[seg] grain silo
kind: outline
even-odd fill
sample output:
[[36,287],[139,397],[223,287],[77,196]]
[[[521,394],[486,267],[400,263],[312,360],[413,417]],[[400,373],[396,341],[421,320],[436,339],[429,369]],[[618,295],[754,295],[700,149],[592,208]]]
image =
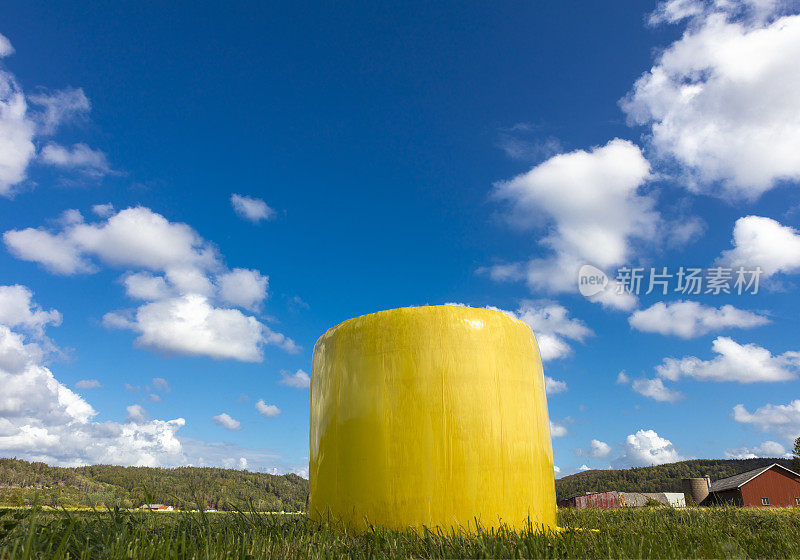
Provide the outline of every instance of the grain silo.
[[701,505],[703,501],[707,498],[710,492],[711,485],[710,478],[706,477],[697,477],[693,478],[686,478],[682,479],[682,487],[687,505],[692,503],[695,505]]
[[461,527],[474,529],[475,523],[494,528],[503,523],[515,529],[525,528],[529,520],[536,526],[555,529],[556,513],[553,462],[542,366],[536,341],[528,325],[499,311],[452,306],[433,306],[395,309],[354,318],[328,330],[315,345],[311,380],[310,429],[309,510],[313,519],[339,521],[352,528]]

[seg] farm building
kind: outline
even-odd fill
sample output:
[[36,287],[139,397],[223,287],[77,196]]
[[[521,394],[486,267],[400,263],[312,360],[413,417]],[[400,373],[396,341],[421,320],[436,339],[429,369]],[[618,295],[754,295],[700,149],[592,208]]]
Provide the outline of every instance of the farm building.
[[727,504],[752,507],[775,507],[800,506],[800,474],[778,464],[774,464],[727,478],[711,482],[707,479],[685,479],[683,483],[686,495],[699,505]]
[[673,507],[685,507],[684,495],[680,493],[663,492],[649,493],[608,491],[610,492],[592,493],[577,496],[557,502],[559,507],[573,507],[578,509],[597,508],[643,507],[653,505],[661,505]]
[[641,507],[649,505],[655,505],[654,502],[671,507],[685,507],[685,502],[684,493],[668,492],[647,493],[625,492],[621,493],[623,505],[626,507]]
[[568,507],[580,509],[593,508],[620,508],[620,500],[619,493],[615,491],[607,491],[609,492],[589,493],[572,497],[564,500],[558,501],[558,507]]
[[173,506],[166,505],[162,504],[145,504],[140,507],[140,509],[144,509],[154,511],[173,511]]

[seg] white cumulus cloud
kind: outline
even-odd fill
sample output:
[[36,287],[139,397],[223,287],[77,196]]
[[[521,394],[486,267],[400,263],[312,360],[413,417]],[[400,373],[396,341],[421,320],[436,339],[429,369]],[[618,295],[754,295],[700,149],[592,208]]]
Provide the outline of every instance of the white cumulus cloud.
[[269,418],[275,417],[281,414],[281,410],[275,405],[271,404],[267,404],[263,399],[259,399],[255,405],[256,410],[263,416]]
[[39,337],[43,336],[45,327],[49,325],[59,326],[62,319],[61,314],[56,309],[44,310],[32,300],[33,295],[30,289],[21,285],[12,285],[8,286],[0,286],[0,323],[11,328],[19,328]]
[[127,415],[127,421],[135,423],[142,423],[147,421],[147,415],[145,410],[142,406],[137,404],[133,404],[126,407]]
[[738,219],[734,225],[733,236],[733,248],[723,252],[719,260],[720,264],[736,268],[741,267],[750,270],[760,267],[765,278],[778,273],[794,273],[800,270],[800,231],[781,224],[773,219],[759,216],[750,215]]
[[[250,449],[226,442],[213,442],[178,437],[177,433],[186,423],[181,417],[171,420],[149,419],[146,411],[139,403],[126,407],[127,417],[124,422],[96,421],[97,412],[85,399],[58,381],[50,370],[41,363],[45,354],[38,342],[44,336],[33,329],[22,333],[13,331],[0,320],[0,449],[0,456],[13,457],[63,466],[107,464],[160,467],[175,467],[185,465],[242,468],[278,474],[293,472],[308,477],[307,465],[266,449]],[[169,384],[163,378],[153,378],[151,388],[164,392],[169,390]],[[27,316],[35,317],[41,308],[31,300]],[[97,380],[87,379],[75,385],[86,387],[97,387]]]
[[99,176],[105,175],[111,171],[106,155],[102,151],[92,149],[84,143],[79,143],[75,144],[70,148],[53,143],[49,143],[42,150],[40,154],[40,159],[44,163],[66,169],[75,169],[80,170],[92,175]]
[[0,34],[0,58],[4,57],[9,56],[15,52],[13,47],[11,43],[4,35]]
[[[550,255],[540,258],[535,258],[524,264],[499,265],[489,269],[490,276],[496,280],[525,279],[532,290],[544,290],[553,293],[569,292],[576,289],[578,270],[584,264],[592,264],[604,270],[630,262],[634,255],[633,241],[637,239],[654,239],[662,219],[654,209],[654,200],[639,190],[651,177],[650,165],[637,146],[627,140],[615,139],[603,146],[556,155],[523,174],[495,185],[495,196],[512,204],[508,220],[512,224],[526,229],[547,225],[547,233],[540,243]],[[608,307],[629,309],[636,301],[630,297],[617,297],[613,290],[606,290],[597,300]]]
[[566,426],[560,423],[550,420],[550,430],[551,438],[556,438],[565,436],[568,434],[568,430]]
[[[0,196],[13,197],[27,177],[28,166],[36,159],[36,146],[38,142],[53,134],[60,125],[88,112],[90,108],[88,100],[81,89],[70,88],[49,92],[43,91],[27,97],[13,74],[0,68]],[[52,144],[51,148],[46,147],[39,162],[63,165],[70,161],[96,173],[108,171],[107,161],[98,159],[103,153],[91,149],[84,144],[76,144],[70,151]],[[14,49],[6,37],[0,35],[0,58],[13,54]]]
[[193,268],[208,269],[218,265],[218,256],[215,248],[206,241],[187,224],[171,222],[161,215],[145,207],[133,207],[122,210],[103,221],[91,224],[78,224],[60,234],[68,239],[86,254],[95,256],[107,264],[122,267],[138,267],[155,271],[168,271],[172,269]]
[[562,393],[567,391],[568,387],[566,382],[554,379],[548,376],[545,376],[545,391],[547,395],[552,395]]
[[27,228],[22,230],[10,230],[3,234],[4,243],[11,254],[20,259],[39,263],[50,272],[67,275],[94,271],[95,267],[84,258],[80,249],[68,239],[62,236],[54,235],[42,229]]
[[234,193],[231,195],[230,200],[232,206],[237,215],[246,220],[257,223],[263,220],[271,220],[276,214],[275,210],[270,207],[261,199],[251,197]]
[[791,442],[800,435],[800,398],[783,405],[767,404],[758,408],[751,413],[741,404],[736,405],[733,410],[734,420],[740,423],[752,425],[764,431],[775,433],[785,438]]
[[299,368],[295,373],[283,370],[280,373],[281,377],[280,384],[299,389],[310,388],[310,377],[306,372]]
[[754,447],[747,447],[733,448],[725,450],[725,457],[732,459],[748,459],[764,457],[770,458],[774,457],[783,458],[791,458],[793,455],[787,452],[783,445],[774,441],[766,441],[759,445]]
[[32,115],[37,124],[38,134],[51,135],[63,124],[78,119],[85,118],[91,109],[91,105],[89,100],[82,89],[68,87],[62,90],[50,91],[43,91],[29,96],[32,105],[37,106],[38,110]]
[[222,300],[242,308],[255,311],[259,309],[263,301],[267,296],[268,278],[261,275],[259,271],[239,268],[235,268],[229,272],[219,275],[217,279]]
[[727,337],[717,337],[712,344],[712,351],[718,355],[709,361],[692,356],[679,359],[667,358],[656,369],[657,375],[662,378],[675,381],[682,377],[687,377],[702,381],[730,381],[742,383],[790,381],[797,378],[798,370],[800,370],[800,352],[791,351],[775,356],[768,350],[754,344],[739,344]]
[[796,93],[800,88],[800,74],[795,70],[800,55],[800,15],[780,15],[779,2],[703,1],[672,1],[661,4],[651,22],[689,20],[683,35],[659,54],[653,67],[639,78],[621,105],[631,123],[648,126],[652,148],[661,159],[675,161],[685,170],[690,188],[698,192],[712,192],[730,198],[753,199],[782,181],[800,180],[800,99]]
[[665,386],[662,379],[656,378],[652,379],[640,378],[632,381],[632,389],[636,392],[644,396],[660,402],[668,402],[673,403],[683,398],[682,394]]
[[611,446],[605,442],[595,439],[591,440],[589,449],[576,449],[575,451],[577,456],[588,456],[596,458],[603,458],[608,456],[612,450]]
[[590,454],[594,457],[600,458],[608,456],[611,451],[611,447],[607,443],[594,439],[590,443]]
[[[37,335],[28,335],[35,340],[26,341],[25,336],[10,329],[8,325],[0,324],[0,386],[4,387],[0,395],[0,456],[12,456],[66,466],[97,463],[156,466],[168,463],[179,464],[186,460],[174,433],[185,423],[181,418],[169,421],[147,420],[143,410],[129,409],[130,420],[124,423],[92,421],[97,413],[88,402],[58,381],[49,369],[42,364],[43,352],[35,341]],[[31,314],[39,308],[32,303]],[[85,384],[94,385],[94,380],[85,380]]]
[[644,310],[638,310],[629,317],[629,322],[631,326],[640,331],[657,333],[667,335],[673,335],[688,339],[726,328],[750,328],[764,325],[769,323],[769,319],[759,314],[737,308],[731,305],[724,305],[719,308],[704,305],[694,301],[678,301],[669,303],[659,302]]
[[181,354],[252,361],[262,361],[264,345],[273,345],[291,353],[300,350],[292,340],[235,307],[253,312],[259,310],[267,294],[268,278],[256,270],[238,268],[228,270],[216,248],[187,224],[173,222],[145,207],[131,207],[113,214],[113,208],[101,210],[100,214],[112,213],[97,222],[86,223],[78,212],[73,219],[60,221],[61,231],[29,228],[4,232],[3,239],[10,252],[21,259],[39,263],[52,272],[66,274],[96,271],[101,264],[129,270],[120,278],[128,296],[145,302],[135,309],[110,312],[102,320],[107,327],[131,330],[139,334],[136,345],[165,354]]
[[129,273],[122,280],[125,287],[126,293],[129,297],[148,301],[165,299],[175,294],[174,288],[169,285],[164,277],[154,275],[148,272]]
[[621,455],[615,461],[615,467],[622,468],[657,465],[684,460],[670,440],[662,437],[652,429],[640,429],[634,434],[628,435],[622,445]]
[[106,218],[114,214],[114,207],[112,203],[107,203],[103,204],[96,204],[92,206],[92,212],[98,216],[102,218]]
[[39,263],[55,273],[70,274],[92,270],[87,259],[94,257],[111,266],[144,268],[153,271],[167,271],[191,268],[204,270],[213,268],[219,264],[216,250],[186,224],[169,222],[166,218],[143,207],[134,207],[123,210],[103,221],[91,224],[85,223],[70,224],[60,232],[52,233],[44,229],[10,230],[4,234],[4,241],[11,252],[21,259]]
[[239,310],[213,307],[206,297],[194,294],[184,296],[148,303],[137,309],[133,319],[127,321],[118,314],[110,313],[103,316],[106,326],[127,328],[140,334],[135,342],[137,346],[168,354],[179,354],[211,357],[217,359],[233,359],[250,362],[260,362],[263,358],[263,345],[272,344],[294,353],[298,349],[292,341],[281,334],[273,331],[253,317],[245,315]]
[[233,418],[227,413],[221,413],[217,415],[212,417],[212,419],[215,423],[228,430],[235,431],[241,429],[241,423]]
[[[34,142],[35,124],[28,115],[28,106],[24,93],[18,85],[13,75],[0,69],[0,195],[10,197],[15,194],[17,187],[27,176],[27,168],[35,155],[35,146]],[[13,50],[5,37],[0,36],[0,51],[10,55]]]

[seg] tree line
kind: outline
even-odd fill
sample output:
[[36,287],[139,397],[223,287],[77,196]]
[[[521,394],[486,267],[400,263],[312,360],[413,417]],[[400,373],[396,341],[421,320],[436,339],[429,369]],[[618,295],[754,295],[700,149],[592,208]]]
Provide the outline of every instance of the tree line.
[[[294,474],[276,475],[229,469],[201,467],[157,468],[101,465],[67,468],[49,466],[44,463],[0,458],[0,506],[20,506],[35,503],[53,506],[138,507],[146,503],[158,503],[192,509],[201,506],[207,509],[229,510],[239,508],[254,508],[260,511],[305,511],[308,497],[308,481]],[[705,460],[700,459],[662,465],[618,470],[591,470],[560,478],[555,483],[558,500],[590,492],[617,491],[640,492],[682,492],[681,478],[710,476],[713,481],[777,462],[797,471],[799,466],[789,459],[753,459]]]
[[308,492],[308,481],[294,474],[278,475],[229,469],[202,467],[161,468],[102,465],[68,468],[49,466],[43,463],[12,459],[0,459],[0,505],[29,505],[35,501],[42,505],[61,506],[138,507],[145,503],[158,503],[191,509],[201,506],[206,509],[230,510],[237,508],[254,508],[260,511],[305,511]]

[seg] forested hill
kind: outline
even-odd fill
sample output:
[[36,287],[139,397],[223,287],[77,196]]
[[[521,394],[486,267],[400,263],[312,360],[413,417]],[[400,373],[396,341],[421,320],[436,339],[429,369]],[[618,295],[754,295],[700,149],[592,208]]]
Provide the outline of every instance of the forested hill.
[[72,505],[138,507],[147,502],[164,504],[176,507],[196,508],[199,502],[203,507],[223,510],[253,507],[261,511],[305,511],[308,488],[308,481],[294,474],[276,475],[218,468],[184,467],[172,469],[102,465],[72,468],[52,467],[45,464],[13,459],[0,459],[0,505],[27,505],[35,501],[43,505]]
[[699,459],[661,465],[620,470],[590,470],[567,476],[556,480],[556,491],[558,500],[564,499],[589,492],[615,491],[649,492],[681,492],[681,478],[710,476],[712,481],[738,474],[774,463],[779,463],[791,469],[795,469],[790,459],[756,458],[758,459],[726,460],[709,460]]
[[[43,463],[35,463],[14,459],[0,459],[0,505],[27,505],[35,501],[43,505],[73,505],[137,507],[147,502],[164,504],[195,509],[200,502],[205,508],[225,510],[253,507],[261,511],[305,511],[308,492],[308,481],[294,474],[282,476],[228,469],[191,467],[170,469],[100,465],[72,468],[51,467]],[[707,476],[716,480],[777,462],[793,469],[792,461],[785,459],[747,459],[743,460],[693,460],[663,465],[622,470],[590,470],[555,480],[558,500],[588,492],[618,490],[643,492],[681,491],[681,478]]]

